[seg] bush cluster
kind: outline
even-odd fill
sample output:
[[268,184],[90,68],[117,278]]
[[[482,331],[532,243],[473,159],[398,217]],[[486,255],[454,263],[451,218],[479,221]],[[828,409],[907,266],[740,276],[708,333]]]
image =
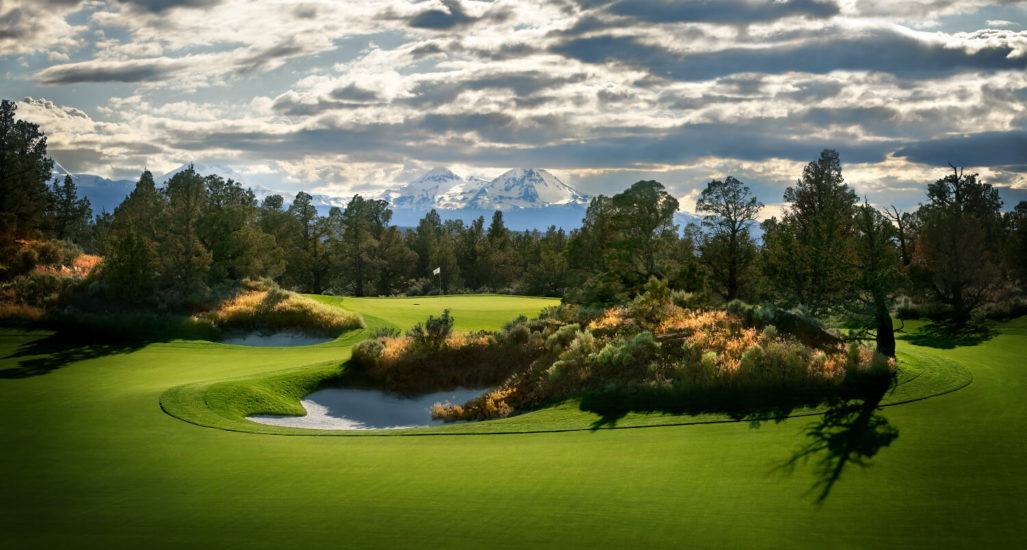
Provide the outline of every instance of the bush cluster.
[[[579,311],[574,316],[563,310],[563,318],[550,312],[536,320],[513,322],[492,339],[507,347],[502,352],[498,347],[483,355],[491,357],[520,346],[528,362],[511,374],[500,387],[464,404],[438,404],[433,411],[434,417],[449,420],[474,420],[505,416],[575,395],[628,393],[686,400],[716,395],[726,408],[731,395],[756,395],[826,394],[849,382],[873,376],[891,376],[895,362],[855,343],[847,347],[818,326],[811,326],[802,315],[734,304],[730,310],[699,311],[680,308],[663,286],[655,284],[628,306],[610,308],[584,322]],[[786,329],[769,322],[784,319]]]
[[198,316],[209,320],[221,330],[258,331],[268,333],[284,331],[301,331],[307,333],[335,337],[346,331],[365,327],[359,314],[329,306],[293,292],[284,290],[264,281],[249,283],[245,289],[233,298],[223,303],[216,309]]

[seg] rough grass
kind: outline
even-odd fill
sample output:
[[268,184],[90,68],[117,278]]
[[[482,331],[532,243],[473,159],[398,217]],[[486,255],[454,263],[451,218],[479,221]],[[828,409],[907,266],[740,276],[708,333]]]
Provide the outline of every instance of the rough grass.
[[[1027,318],[994,325],[995,336],[974,345],[941,349],[915,346],[900,339],[900,395],[941,371],[942,386],[958,387],[960,370],[973,372],[973,384],[946,395],[873,411],[872,423],[824,425],[831,414],[763,423],[755,430],[745,421],[668,427],[473,437],[279,437],[198,427],[166,415],[157,405],[162,392],[189,384],[218,384],[229,379],[257,379],[309,364],[324,370],[345,359],[350,341],[297,348],[250,349],[203,342],[170,342],[93,354],[41,332],[0,329],[0,548],[338,548],[408,548],[412,547],[493,548],[555,547],[564,548],[1016,548],[1022,546],[1027,511],[1020,501],[1027,490],[1026,408],[1027,374],[1021,360],[1027,345]],[[573,415],[586,415],[571,401],[555,407],[495,422],[442,426],[451,431],[504,423],[508,426],[570,425]],[[832,446],[782,469],[827,432]],[[827,498],[818,502],[819,486],[832,478],[825,465],[840,472]],[[883,422],[898,433],[882,447],[874,435]],[[41,363],[53,366],[44,375],[18,376]],[[637,417],[628,415],[616,425],[625,428]],[[871,458],[850,452],[870,448]],[[402,323],[383,314],[383,323]]]
[[336,337],[346,331],[366,327],[359,314],[321,303],[310,298],[293,292],[273,288],[266,290],[248,290],[221,304],[218,309],[205,315],[219,328],[229,331],[260,331],[265,332],[298,331],[314,334]]

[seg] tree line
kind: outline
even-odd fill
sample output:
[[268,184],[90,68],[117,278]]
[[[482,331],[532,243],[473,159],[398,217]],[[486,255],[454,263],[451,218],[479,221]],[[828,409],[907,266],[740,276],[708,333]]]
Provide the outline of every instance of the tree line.
[[894,350],[890,316],[899,295],[912,297],[925,308],[962,325],[983,305],[1009,299],[1027,280],[1027,201],[1005,214],[996,189],[958,168],[927,186],[925,201],[916,211],[881,210],[861,199],[844,180],[838,152],[825,149],[784,192],[785,213],[762,222],[762,240],[753,235],[763,205],[745,184],[732,176],[707,182],[696,203],[703,223],[678,227],[672,218],[680,204],[658,181],[639,181],[618,194],[593,198],[578,229],[508,230],[499,210],[490,219],[444,220],[432,209],[412,229],[393,226],[388,202],[355,195],[346,206],[319,216],[308,193],[300,192],[288,206],[279,194],[258,201],[252,191],[232,180],[184,169],[159,188],[149,172],[143,172],[134,189],[114,211],[93,216],[70,178],[50,184],[52,163],[45,153],[45,137],[34,124],[13,120],[14,104],[5,101],[0,112],[0,223],[8,256],[16,238],[34,234],[69,240],[104,257],[98,285],[109,299],[129,305],[181,309],[228,291],[245,279],[266,278],[301,292],[374,295],[500,292],[563,297],[566,301],[596,306],[630,301],[653,276],[704,304],[740,299],[803,308],[815,316],[841,315],[863,319],[885,351]]

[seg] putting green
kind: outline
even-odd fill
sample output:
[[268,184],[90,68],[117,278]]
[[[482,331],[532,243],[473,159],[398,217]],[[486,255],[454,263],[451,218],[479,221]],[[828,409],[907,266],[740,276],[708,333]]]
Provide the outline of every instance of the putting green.
[[[958,364],[973,374],[973,383],[959,391],[858,416],[814,416],[761,424],[758,428],[739,422],[629,430],[606,430],[476,437],[279,437],[217,430],[188,424],[161,412],[157,402],[169,389],[233,379],[261,380],[303,365],[312,365],[283,377],[270,393],[253,392],[250,398],[275,401],[303,391],[304,373],[337,367],[358,335],[329,344],[296,348],[247,348],[200,342],[166,342],[137,347],[81,345],[41,332],[0,329],[0,548],[183,547],[500,547],[932,548],[1007,548],[1020,546],[1027,513],[1020,502],[1027,489],[1025,444],[1027,371],[1020,366],[1027,343],[1027,318],[995,326],[996,336],[976,346],[936,350],[899,342],[903,360],[921,365],[925,376],[962,371],[933,369],[928,363]],[[381,312],[380,320],[403,326],[427,317],[420,312],[393,319]],[[502,297],[459,297],[470,301],[502,302]],[[810,461],[782,467],[806,450]],[[293,394],[276,392],[290,379]]]

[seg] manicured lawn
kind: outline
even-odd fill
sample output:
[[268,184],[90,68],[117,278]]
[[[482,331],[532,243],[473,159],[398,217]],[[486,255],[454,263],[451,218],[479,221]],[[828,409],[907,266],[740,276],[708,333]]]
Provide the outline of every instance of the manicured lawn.
[[502,295],[457,295],[440,297],[388,298],[361,298],[309,295],[322,302],[383,319],[403,330],[409,329],[417,323],[422,322],[430,315],[439,316],[448,307],[455,320],[454,329],[467,331],[496,329],[522,314],[532,315],[545,307],[559,304],[559,299]]
[[[938,349],[899,344],[908,362],[959,362],[973,374],[973,384],[945,395],[881,409],[872,417],[842,416],[828,431],[831,450],[817,453],[791,470],[779,467],[812,440],[803,429],[824,420],[820,415],[763,423],[757,429],[744,422],[667,427],[528,434],[415,437],[296,437],[229,432],[189,424],[161,412],[158,400],[167,390],[187,384],[272,373],[320,362],[325,369],[342,362],[355,335],[319,347],[250,349],[203,342],[156,343],[140,348],[103,348],[46,342],[47,334],[0,329],[0,548],[162,547],[167,548],[407,548],[639,547],[758,548],[1020,548],[1027,514],[1022,498],[1027,492],[1027,408],[1022,404],[1027,387],[1027,318],[996,326],[999,335],[976,346]],[[405,328],[448,305],[462,329],[494,328],[520,313],[532,314],[552,301],[494,296],[425,299],[342,299],[342,305]],[[842,460],[853,450],[877,452],[866,467]],[[822,501],[816,499],[836,472],[841,472]]]

